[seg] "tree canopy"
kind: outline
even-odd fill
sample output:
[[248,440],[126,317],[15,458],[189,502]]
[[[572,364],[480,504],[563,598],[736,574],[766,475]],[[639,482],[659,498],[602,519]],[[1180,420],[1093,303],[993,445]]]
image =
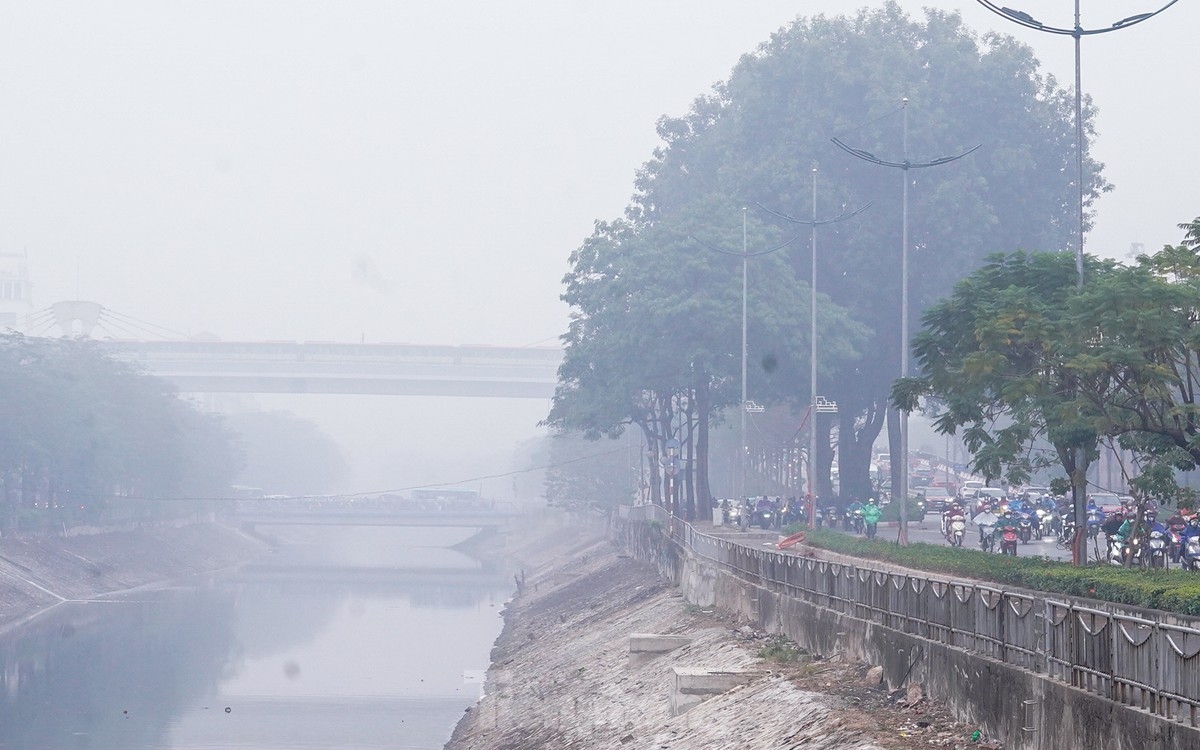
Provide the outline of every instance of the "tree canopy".
[[[660,425],[645,432],[651,445],[666,438],[665,412],[688,411],[699,432],[739,398],[740,259],[708,251],[686,238],[740,251],[740,208],[749,206],[750,252],[784,243],[795,227],[780,227],[754,205],[804,217],[812,203],[811,168],[819,167],[818,211],[825,216],[874,202],[868,213],[818,231],[821,392],[839,402],[836,435],[844,490],[864,496],[869,490],[870,449],[882,428],[900,358],[900,175],[855,159],[832,145],[833,137],[892,161],[930,159],[984,144],[969,158],[935,169],[904,172],[910,183],[910,282],[913,311],[922,310],[994,251],[1016,248],[1070,248],[1074,214],[1072,98],[1041,72],[1029,48],[1006,36],[972,33],[957,14],[930,11],[918,22],[891,3],[850,16],[799,18],[740,61],[729,78],[695,101],[687,115],[659,120],[662,144],[636,176],[634,197],[623,219],[602,222],[573,255],[563,298],[573,308],[565,359],[549,424],[598,436],[618,434],[623,424]],[[786,404],[807,404],[808,308],[810,253],[805,236],[782,251],[749,260],[749,394],[751,399]],[[1109,187],[1090,158],[1084,163],[1089,200]],[[908,154],[902,154],[901,98],[910,100]],[[1090,133],[1093,112],[1089,102],[1084,129]]]
[[0,336],[0,469],[0,525],[12,526],[25,518],[99,519],[107,507],[123,499],[140,499],[224,496],[241,461],[218,417],[201,412],[182,400],[163,380],[141,374],[108,357],[87,341],[25,338],[15,334]]
[[1087,257],[1083,288],[1077,288],[1073,255],[1063,253],[1001,254],[956,286],[952,295],[926,312],[923,329],[913,340],[921,375],[897,382],[893,394],[899,408],[913,410],[926,396],[938,430],[947,434],[961,430],[977,472],[1018,482],[1052,460],[1035,449],[1039,439],[1053,446],[1057,462],[1074,478],[1079,471],[1075,449],[1083,448],[1085,461],[1093,460],[1099,443],[1109,441],[1132,452],[1141,475],[1132,485],[1142,491],[1165,496],[1176,494],[1174,471],[1192,469],[1200,458],[1200,413],[1196,402],[1200,371],[1200,222],[1179,225],[1189,231],[1182,244],[1139,257],[1129,266]]

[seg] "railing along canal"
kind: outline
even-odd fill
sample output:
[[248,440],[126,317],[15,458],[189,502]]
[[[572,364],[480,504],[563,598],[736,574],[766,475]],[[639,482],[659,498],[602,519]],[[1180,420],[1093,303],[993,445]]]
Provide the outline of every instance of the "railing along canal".
[[978,582],[885,569],[882,564],[837,562],[753,547],[698,531],[692,525],[654,505],[621,507],[620,517],[633,522],[657,522],[683,547],[728,573],[773,592],[929,640],[977,653],[1051,678],[1120,703],[1195,727],[1200,724],[1200,629],[1176,621],[1188,619],[1145,609],[1138,614],[1106,609],[1100,601],[1079,602],[1031,591],[1012,591]]

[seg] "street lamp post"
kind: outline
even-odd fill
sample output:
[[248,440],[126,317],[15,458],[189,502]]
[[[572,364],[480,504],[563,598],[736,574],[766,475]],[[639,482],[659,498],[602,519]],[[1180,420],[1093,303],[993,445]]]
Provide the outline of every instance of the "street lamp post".
[[[1077,221],[1075,244],[1076,255],[1077,289],[1082,290],[1084,283],[1084,218],[1085,196],[1083,161],[1084,146],[1082,116],[1081,71],[1081,37],[1122,30],[1152,18],[1179,1],[1171,0],[1157,10],[1133,15],[1114,22],[1110,26],[1086,29],[1081,26],[1080,0],[1074,1],[1074,25],[1070,28],[1048,26],[1024,11],[998,6],[990,0],[976,0],[984,7],[1007,20],[1027,28],[1047,33],[1071,36],[1074,40],[1074,104],[1076,167]],[[1073,562],[1077,565],[1084,563],[1083,531],[1086,527],[1086,481],[1080,477],[1084,459],[1084,448],[1076,448],[1075,456],[1076,476],[1072,478],[1072,500],[1077,540],[1073,543]]]
[[[907,110],[908,98],[902,99],[903,125],[902,160],[898,162],[888,162],[860,149],[852,149],[837,138],[832,139],[837,146],[854,156],[877,165],[901,169],[903,178],[902,203],[901,303],[901,378],[908,377],[909,373],[908,234],[908,173],[909,169],[934,167],[956,161],[977,150],[981,145],[975,146],[960,154],[937,158],[924,162],[911,162],[908,157],[908,119]],[[899,473],[899,487],[892,489],[898,491],[900,514],[898,540],[902,546],[908,543],[907,523],[908,497],[908,412],[900,411],[899,457],[901,465]]]
[[756,205],[771,214],[793,223],[810,225],[811,231],[810,336],[810,404],[809,413],[810,425],[808,459],[808,491],[810,498],[808,508],[810,525],[815,526],[815,511],[816,491],[814,479],[817,438],[818,395],[817,388],[817,226],[839,222],[853,217],[864,211],[873,204],[869,203],[850,213],[844,213],[831,219],[817,220],[817,169],[814,165],[812,169],[812,207],[811,220],[799,219],[767,208],[761,204]]
[[747,209],[742,207],[742,252],[731,251],[705,242],[693,236],[689,238],[707,248],[723,254],[740,257],[742,261],[741,335],[740,396],[739,410],[740,414],[738,455],[736,481],[734,491],[735,501],[740,502],[745,490],[746,458],[746,415],[753,405],[748,399],[747,385],[748,361],[748,341],[747,337],[748,319],[748,258],[770,254],[786,247],[796,240],[795,236],[780,245],[765,250],[752,253],[748,251],[747,226]]

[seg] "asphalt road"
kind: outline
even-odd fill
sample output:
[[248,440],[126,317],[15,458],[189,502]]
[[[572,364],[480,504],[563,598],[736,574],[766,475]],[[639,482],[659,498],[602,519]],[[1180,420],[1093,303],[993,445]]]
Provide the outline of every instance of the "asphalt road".
[[[923,522],[909,522],[909,541],[949,546],[949,542],[941,534],[939,516],[930,513]],[[1034,556],[1057,560],[1071,560],[1071,551],[1057,548],[1055,537],[1050,536],[1043,539],[1034,538],[1027,544],[1018,544],[1017,556]],[[895,540],[898,534],[898,525],[893,522],[889,524],[879,524],[878,537],[882,539]],[[979,531],[974,524],[968,523],[967,535],[963,546],[978,549]],[[1091,559],[1095,559],[1095,552],[1094,549],[1088,551]]]

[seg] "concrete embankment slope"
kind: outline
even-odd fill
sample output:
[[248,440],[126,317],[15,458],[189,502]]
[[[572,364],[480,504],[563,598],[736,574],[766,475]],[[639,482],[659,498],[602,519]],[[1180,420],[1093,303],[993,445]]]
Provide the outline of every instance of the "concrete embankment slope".
[[[799,658],[767,660],[758,655],[766,648],[787,646],[719,612],[691,607],[650,565],[628,558],[607,540],[603,529],[572,527],[557,530],[539,544],[528,544],[517,557],[527,568],[524,588],[506,608],[504,630],[493,651],[485,698],[461,720],[447,750],[655,748],[693,749],[798,748],[852,750],[914,748],[997,747],[970,743],[971,728],[953,724],[944,710],[915,695],[890,695],[866,675],[867,665]],[[638,632],[676,636],[687,643],[666,654],[630,656],[630,635]],[[698,675],[724,676],[732,687],[686,709],[700,697],[682,682]]]
[[63,537],[0,538],[0,632],[64,601],[85,599],[194,574],[218,570],[244,561],[266,548],[263,543],[218,524],[197,523],[180,526],[147,527],[143,529]]

